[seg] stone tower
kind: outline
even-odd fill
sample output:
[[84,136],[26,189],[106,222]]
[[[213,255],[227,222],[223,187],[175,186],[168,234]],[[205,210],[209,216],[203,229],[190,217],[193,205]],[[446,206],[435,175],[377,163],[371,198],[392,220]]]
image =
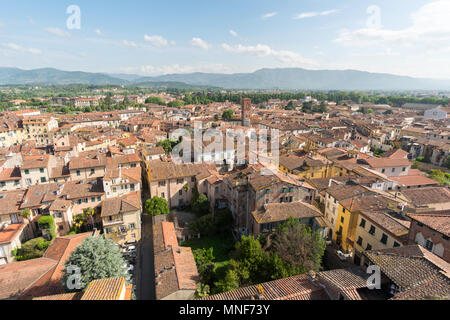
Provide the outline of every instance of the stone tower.
[[250,126],[250,119],[252,112],[252,108],[251,99],[249,98],[243,98],[241,102],[242,108],[241,112],[242,114],[242,125],[248,127]]

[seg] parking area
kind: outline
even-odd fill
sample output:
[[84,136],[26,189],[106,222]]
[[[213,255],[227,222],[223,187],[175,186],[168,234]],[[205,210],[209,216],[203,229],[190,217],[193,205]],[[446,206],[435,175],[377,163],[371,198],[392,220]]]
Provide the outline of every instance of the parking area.
[[137,253],[137,243],[135,242],[129,242],[131,243],[126,243],[123,245],[118,244],[118,246],[123,256],[126,261],[126,263],[124,267],[127,271],[130,277],[130,280],[133,284],[134,287],[136,284],[135,270]]

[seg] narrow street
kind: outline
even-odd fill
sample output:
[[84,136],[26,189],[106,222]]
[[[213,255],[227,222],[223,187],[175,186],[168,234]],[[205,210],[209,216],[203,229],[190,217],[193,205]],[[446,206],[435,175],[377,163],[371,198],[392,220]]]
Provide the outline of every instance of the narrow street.
[[142,237],[138,247],[138,257],[136,275],[137,279],[136,283],[137,287],[136,294],[138,300],[155,300],[154,258],[153,252],[152,219],[149,215],[144,214],[142,218]]

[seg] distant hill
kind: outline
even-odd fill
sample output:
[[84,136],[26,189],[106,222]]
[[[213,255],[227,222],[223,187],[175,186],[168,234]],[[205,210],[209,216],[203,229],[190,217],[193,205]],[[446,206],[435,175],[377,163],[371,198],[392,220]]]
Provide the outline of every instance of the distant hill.
[[63,71],[51,68],[46,68],[30,70],[25,70],[14,68],[0,68],[0,85],[27,84],[47,84],[51,85],[80,84],[92,84],[94,85],[109,84],[117,85],[126,84],[127,81],[120,79],[101,73],[94,73],[74,71]]
[[402,76],[380,73],[372,73],[354,70],[309,70],[298,68],[263,69],[250,73],[222,74],[203,73],[173,74],[151,77],[143,77],[131,74],[112,74],[63,71],[51,68],[28,70],[23,70],[15,68],[0,68],[0,85],[15,84],[61,84],[126,85],[149,87],[193,88],[212,87],[231,89],[263,89],[308,90],[383,90],[387,91],[396,90],[450,90],[450,80],[427,79]]
[[309,70],[298,68],[284,68],[282,69],[263,69],[250,73],[226,74],[193,73],[189,74],[175,74],[137,79],[136,82],[149,80],[158,81],[178,81],[190,84],[209,85],[231,89],[237,88],[254,89],[288,89],[292,90],[299,89],[322,90],[440,90],[450,90],[450,80],[446,80],[424,79],[378,73],[374,73],[352,70]]

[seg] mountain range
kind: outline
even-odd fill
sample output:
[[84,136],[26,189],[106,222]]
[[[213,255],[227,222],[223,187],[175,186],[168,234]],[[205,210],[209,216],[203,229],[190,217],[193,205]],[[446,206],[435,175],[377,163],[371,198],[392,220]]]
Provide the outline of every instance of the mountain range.
[[261,69],[251,73],[219,74],[207,73],[172,74],[149,77],[144,77],[132,74],[113,74],[72,71],[65,71],[52,68],[47,68],[28,70],[0,67],[0,85],[15,85],[24,84],[47,85],[83,84],[100,85],[126,85],[139,86],[144,85],[150,87],[161,83],[168,86],[175,85],[175,87],[217,87],[227,89],[273,89],[296,90],[383,90],[387,91],[400,90],[450,90],[450,80],[440,79],[417,78],[381,73],[375,73],[353,70],[310,70],[299,68],[289,68]]

